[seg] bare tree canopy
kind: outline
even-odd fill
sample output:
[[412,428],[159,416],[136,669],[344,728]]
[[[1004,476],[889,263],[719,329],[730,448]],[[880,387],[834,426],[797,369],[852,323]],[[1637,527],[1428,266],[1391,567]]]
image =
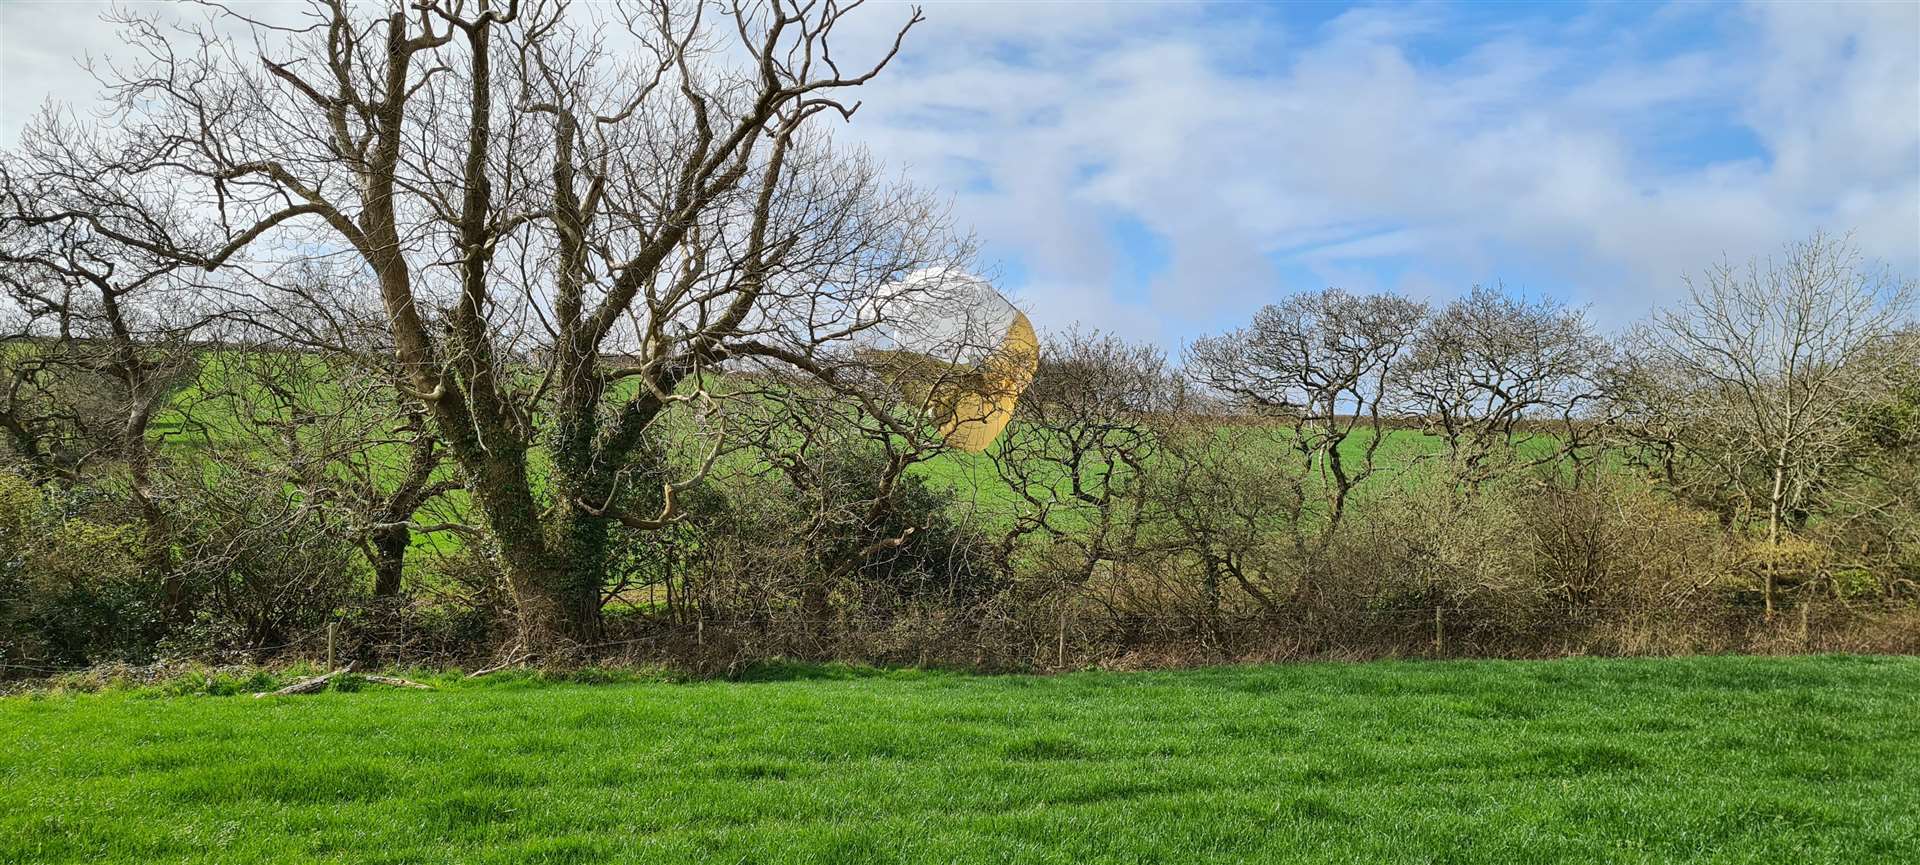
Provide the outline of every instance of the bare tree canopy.
[[[1199,380],[1237,403],[1291,420],[1294,428],[1290,444],[1304,456],[1308,474],[1327,474],[1327,519],[1338,524],[1351,491],[1374,471],[1375,461],[1398,403],[1399,370],[1428,312],[1422,304],[1387,294],[1357,296],[1335,288],[1296,296],[1258,311],[1250,328],[1196,341],[1188,353],[1188,367]],[[1359,440],[1358,454],[1348,454],[1342,446],[1351,439]]]
[[[1638,361],[1628,416],[1642,439],[1658,447],[1671,478],[1728,491],[1738,520],[1760,519],[1772,545],[1803,521],[1814,498],[1863,454],[1858,445],[1865,417],[1860,409],[1884,395],[1920,361],[1911,339],[1900,331],[1912,320],[1915,283],[1867,261],[1846,238],[1822,234],[1788,247],[1781,256],[1737,265],[1725,261],[1689,283],[1688,299],[1637,330],[1628,343]],[[1770,576],[1767,595],[1769,615],[1773,602]]]
[[1593,413],[1600,409],[1611,350],[1580,314],[1549,300],[1530,302],[1500,290],[1476,286],[1468,295],[1450,303],[1423,326],[1401,371],[1407,408],[1445,442],[1453,476],[1470,491],[1499,471],[1542,465],[1579,454],[1593,439]]
[[[851,337],[876,323],[861,312],[874,292],[914,269],[958,263],[965,253],[937,200],[884,178],[866,156],[837,147],[817,128],[820,117],[851,118],[859,105],[844,95],[882,72],[920,15],[904,9],[895,39],[859,61],[834,52],[834,33],[860,3],[634,4],[580,11],[563,2],[429,0],[384,12],[359,4],[314,0],[294,24],[252,18],[239,7],[208,5],[215,26],[252,32],[258,56],[206,28],[181,33],[129,12],[122,22],[144,62],[106,72],[120,107],[114,130],[76,129],[49,118],[29,131],[30,150],[88,190],[167,189],[166,211],[148,201],[65,208],[36,218],[75,224],[169,266],[184,264],[223,274],[227,289],[271,307],[295,260],[331,257],[378,299],[403,390],[428,406],[440,440],[464,474],[504,560],[528,640],[593,638],[609,526],[651,529],[673,520],[674,479],[658,512],[628,508],[639,445],[664,412],[690,405],[717,426],[719,413],[702,377],[726,364],[766,364],[830,377]],[[139,221],[178,209],[201,219],[200,232],[154,232]],[[528,454],[538,447],[552,460],[540,484]]]

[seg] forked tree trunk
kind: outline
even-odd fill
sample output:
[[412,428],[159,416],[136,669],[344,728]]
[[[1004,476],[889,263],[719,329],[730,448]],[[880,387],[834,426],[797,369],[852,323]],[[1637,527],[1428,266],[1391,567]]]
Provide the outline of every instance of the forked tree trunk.
[[514,596],[519,642],[526,649],[565,651],[600,638],[600,589],[605,566],[607,529],[605,521],[580,511],[571,500],[560,498],[543,524],[525,487],[498,489],[478,495],[500,553],[509,588]]
[[611,542],[609,520],[594,516],[569,502],[560,502],[549,526],[549,543],[554,561],[553,571],[543,576],[543,588],[555,616],[551,633],[566,643],[586,645],[603,637],[601,609],[603,589],[609,568],[608,556]]

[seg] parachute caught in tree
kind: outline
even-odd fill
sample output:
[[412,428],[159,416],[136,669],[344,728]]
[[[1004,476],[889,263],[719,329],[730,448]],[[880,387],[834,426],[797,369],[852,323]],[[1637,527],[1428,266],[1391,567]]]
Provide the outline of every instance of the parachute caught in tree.
[[871,331],[858,352],[860,358],[898,388],[904,397],[922,407],[950,446],[966,452],[982,452],[1008,424],[1020,395],[1033,380],[1038,360],[1038,339],[1027,317],[985,280],[956,270],[939,268],[918,271],[883,290],[872,311],[881,325]]

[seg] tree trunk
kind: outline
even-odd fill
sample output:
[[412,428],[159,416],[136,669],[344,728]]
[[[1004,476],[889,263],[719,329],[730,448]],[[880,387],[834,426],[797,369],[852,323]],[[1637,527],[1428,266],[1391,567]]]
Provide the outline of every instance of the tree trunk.
[[[143,525],[143,550],[149,572],[161,574],[161,614],[168,623],[180,621],[187,616],[189,588],[182,573],[173,566],[171,520],[153,491],[153,450],[147,439],[148,428],[159,397],[146,392],[148,385],[130,336],[123,336],[120,341],[124,373],[133,405],[124,421],[122,451],[129,473],[129,487]],[[122,333],[117,304],[108,306],[116,324],[116,333]]]
[[[601,560],[582,556],[593,547],[579,543],[583,531],[574,527],[583,515],[566,495],[569,489],[557,470],[551,480],[556,500],[552,515],[543,523],[540,506],[532,496],[523,451],[502,447],[487,455],[466,450],[474,443],[455,438],[450,444],[471,477],[470,486],[499,552],[515,605],[521,646],[530,650],[561,649],[595,640],[599,635],[598,594]],[[550,524],[557,528],[550,536],[545,527]]]
[[411,532],[404,525],[377,530],[370,540],[369,557],[375,576],[373,593],[377,597],[384,598],[397,596],[401,591],[404,572],[405,557],[411,542]]
[[558,635],[576,643],[589,643],[602,638],[602,589],[606,585],[611,541],[609,520],[586,512],[569,500],[558,504],[550,530],[549,544],[556,567],[547,586],[547,592],[558,613]]
[[557,518],[552,544],[519,538],[510,541],[495,527],[509,586],[514,597],[520,641],[524,648],[566,650],[596,641],[601,636],[600,591],[605,560],[605,523],[598,525],[600,543],[592,542],[595,521],[582,515]]
[[1775,618],[1775,577],[1778,566],[1778,546],[1781,541],[1781,525],[1784,500],[1786,465],[1784,460],[1785,450],[1784,444],[1774,465],[1771,491],[1769,499],[1768,532],[1768,544],[1775,549],[1766,564],[1763,583],[1764,622],[1771,623]]

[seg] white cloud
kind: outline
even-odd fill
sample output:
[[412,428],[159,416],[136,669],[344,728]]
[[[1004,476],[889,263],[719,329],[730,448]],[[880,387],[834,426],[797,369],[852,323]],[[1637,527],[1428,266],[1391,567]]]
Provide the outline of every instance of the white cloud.
[[[1282,24],[1242,6],[934,2],[897,65],[859,94],[866,104],[845,133],[923,183],[952,191],[958,216],[1025,281],[1016,287],[1042,328],[1079,320],[1169,342],[1238,318],[1286,292],[1332,284],[1439,296],[1496,278],[1594,307],[1600,320],[1618,324],[1678,290],[1680,276],[1720,257],[1765,253],[1818,227],[1853,231],[1867,252],[1910,272],[1920,267],[1920,5],[1767,3],[1733,10],[1678,5],[1625,23],[1616,7],[1599,7],[1572,20],[1496,20],[1435,6],[1355,8],[1320,24]],[[92,88],[61,56],[113,43],[76,3],[0,5],[0,138],[9,138],[46,92],[82,99]],[[1165,268],[1143,280],[1115,220],[1140,224],[1164,240]],[[906,14],[904,6],[874,5],[835,57],[878,44]],[[1761,158],[1713,144],[1715,135],[1759,143]]]
[[[961,197],[961,209],[995,250],[1027,260],[1039,282],[1110,287],[1115,278],[1102,211],[1128,214],[1167,238],[1171,258],[1142,308],[1115,301],[1089,309],[1098,292],[1028,293],[1038,316],[1167,324],[1143,333],[1170,341],[1305,285],[1280,285],[1267,254],[1328,280],[1422,291],[1508,277],[1500,268],[1524,260],[1532,290],[1592,304],[1603,321],[1622,322],[1679,288],[1679,277],[1721,256],[1760,254],[1819,227],[1854,230],[1867,251],[1911,271],[1920,257],[1920,24],[1913,6],[1766,4],[1703,26],[1692,10],[1661,14],[1652,26],[1696,27],[1702,35],[1661,53],[1614,25],[1584,19],[1561,27],[1512,26],[1485,33],[1448,31],[1447,15],[1430,7],[1356,10],[1314,30],[1263,36],[1288,48],[1251,69],[1243,62],[1248,38],[1180,9],[1159,9],[1144,39],[1140,22],[1085,23],[1068,45],[1052,30],[1062,6],[1046,5],[1039,37],[1030,7],[991,6],[944,30],[940,5],[914,47],[921,59],[877,87],[853,132],[887,157],[929,167],[964,153],[970,172],[993,178],[994,190]],[[1728,157],[1702,163],[1694,136],[1737,123],[1766,147],[1766,158]],[[918,136],[912,118],[930,102],[979,119],[977,125]],[[1449,60],[1423,59],[1416,41],[1442,32],[1467,44]],[[1413,262],[1386,279],[1372,265],[1382,258]]]

